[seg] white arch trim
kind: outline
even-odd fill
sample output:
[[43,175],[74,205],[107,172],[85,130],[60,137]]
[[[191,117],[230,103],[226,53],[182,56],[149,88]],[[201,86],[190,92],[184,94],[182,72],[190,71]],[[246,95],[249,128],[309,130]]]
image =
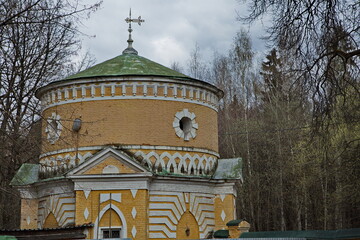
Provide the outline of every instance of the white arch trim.
[[[122,232],[121,236],[122,238],[126,238],[127,236],[127,225],[126,220],[124,215],[118,207],[113,204],[111,204],[111,209],[115,211],[117,213],[120,218],[122,222]],[[96,218],[94,226],[93,235],[95,239],[98,239],[98,233],[97,229],[99,228],[98,224],[105,212],[110,209],[110,204],[108,204],[101,210],[98,217]]]

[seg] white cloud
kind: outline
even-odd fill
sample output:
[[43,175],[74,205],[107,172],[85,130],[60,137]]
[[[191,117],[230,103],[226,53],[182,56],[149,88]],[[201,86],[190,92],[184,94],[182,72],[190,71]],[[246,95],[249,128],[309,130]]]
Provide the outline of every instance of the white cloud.
[[185,61],[188,56],[187,57],[187,52],[181,44],[180,42],[173,38],[168,36],[164,37],[155,39],[150,43],[151,54],[149,55],[154,56],[152,60],[163,64],[167,66],[170,66],[172,62],[176,61],[180,62]]
[[[130,6],[132,9],[132,18],[140,16],[146,21],[140,26],[133,24],[133,32],[134,48],[138,51],[140,55],[164,65],[168,66],[174,61],[179,62],[182,66],[186,67],[186,61],[197,42],[205,61],[209,61],[215,51],[226,55],[236,33],[243,25],[236,20],[237,15],[236,10],[245,15],[246,10],[246,6],[237,0],[178,0],[174,1],[164,0],[105,0],[100,10],[94,13],[89,20],[83,22],[85,26],[80,30],[89,35],[96,35],[96,38],[85,38],[83,49],[88,49],[97,57],[97,62],[101,62],[121,54],[127,45],[128,32],[127,31],[128,26],[124,20],[128,15]],[[264,41],[259,39],[263,31],[260,23],[249,28],[253,41],[255,50],[264,50]]]

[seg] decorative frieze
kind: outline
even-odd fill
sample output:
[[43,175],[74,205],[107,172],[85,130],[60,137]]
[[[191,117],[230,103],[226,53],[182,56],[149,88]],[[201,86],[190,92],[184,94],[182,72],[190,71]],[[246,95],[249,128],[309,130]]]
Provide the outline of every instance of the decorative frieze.
[[40,160],[40,173],[48,173],[52,172],[57,173],[61,173],[74,167],[80,164],[93,155],[91,152],[86,152],[84,153],[76,153],[78,154],[73,153],[61,154],[59,155],[46,157]]
[[201,156],[197,154],[191,155],[188,153],[183,154],[178,152],[171,154],[167,152],[163,152],[160,154],[157,152],[152,151],[148,153],[145,153],[141,151],[137,151],[135,154],[136,157],[142,159],[142,165],[151,169],[155,172],[161,172],[165,171],[169,173],[177,174],[200,175],[209,175],[215,166],[216,158],[212,156],[205,155],[201,155]]
[[[150,81],[118,82],[105,82],[94,84],[80,84],[61,87],[55,91],[49,91],[42,95],[41,99],[42,109],[46,109],[50,107],[73,102],[77,102],[98,100],[121,99],[151,99],[188,102],[203,105],[211,108],[217,111],[219,99],[213,92],[205,88],[197,87],[191,85],[179,84],[173,84],[169,79],[169,83],[163,82]],[[81,96],[78,96],[78,91],[81,91]],[[127,89],[131,89],[131,92],[127,92]]]

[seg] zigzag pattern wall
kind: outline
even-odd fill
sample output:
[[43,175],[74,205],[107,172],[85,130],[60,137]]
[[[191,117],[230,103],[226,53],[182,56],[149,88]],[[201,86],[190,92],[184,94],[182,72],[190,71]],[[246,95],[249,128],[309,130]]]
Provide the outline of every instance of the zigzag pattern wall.
[[194,216],[198,224],[201,238],[205,237],[208,232],[213,229],[215,225],[214,214],[214,196],[210,194],[186,193],[165,192],[159,191],[150,192],[149,213],[149,239],[160,238],[176,238],[177,225],[185,211],[189,210]]

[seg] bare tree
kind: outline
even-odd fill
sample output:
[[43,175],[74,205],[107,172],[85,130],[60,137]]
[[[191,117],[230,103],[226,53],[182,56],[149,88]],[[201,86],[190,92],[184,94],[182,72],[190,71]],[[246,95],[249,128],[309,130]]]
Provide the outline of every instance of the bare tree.
[[98,8],[99,4],[87,6],[80,4],[80,1],[70,1],[60,0],[50,1],[28,0],[21,1],[13,0],[0,0],[0,26],[1,30],[0,39],[0,139],[2,143],[0,149],[0,160],[1,164],[0,179],[1,184],[0,195],[0,228],[16,227],[19,214],[13,214],[19,209],[12,206],[19,201],[16,195],[8,185],[14,174],[22,163],[37,160],[36,152],[27,150],[32,146],[26,144],[32,142],[27,140],[32,135],[30,130],[34,128],[33,125],[39,117],[38,113],[39,107],[39,100],[35,98],[35,90],[47,83],[58,78],[76,53],[80,46],[77,27],[80,20]]
[[182,72],[183,71],[180,63],[176,61],[175,61],[173,62],[172,62],[170,67],[173,71],[174,70],[178,72]]
[[196,79],[200,79],[205,81],[209,81],[210,77],[209,70],[206,63],[204,63],[198,43],[196,43],[194,48],[192,52],[191,53],[190,58],[188,62],[188,72],[190,76],[196,78]]
[[[322,1],[314,0],[303,0],[297,1],[287,0],[283,1],[257,0],[249,0],[250,14],[246,17],[239,17],[240,20],[251,23],[267,14],[273,18],[272,25],[268,30],[268,37],[275,45],[287,50],[297,58],[297,71],[301,72],[300,78],[303,88],[308,90],[312,95],[314,106],[313,116],[318,120],[323,120],[324,117],[331,115],[331,110],[337,102],[337,96],[348,97],[346,89],[351,88],[359,95],[360,93],[359,85],[360,55],[360,26],[359,22],[360,16],[360,1],[348,1],[326,0]],[[341,72],[350,74],[357,77],[349,78],[339,72],[335,66],[339,64],[343,65],[346,70]]]

